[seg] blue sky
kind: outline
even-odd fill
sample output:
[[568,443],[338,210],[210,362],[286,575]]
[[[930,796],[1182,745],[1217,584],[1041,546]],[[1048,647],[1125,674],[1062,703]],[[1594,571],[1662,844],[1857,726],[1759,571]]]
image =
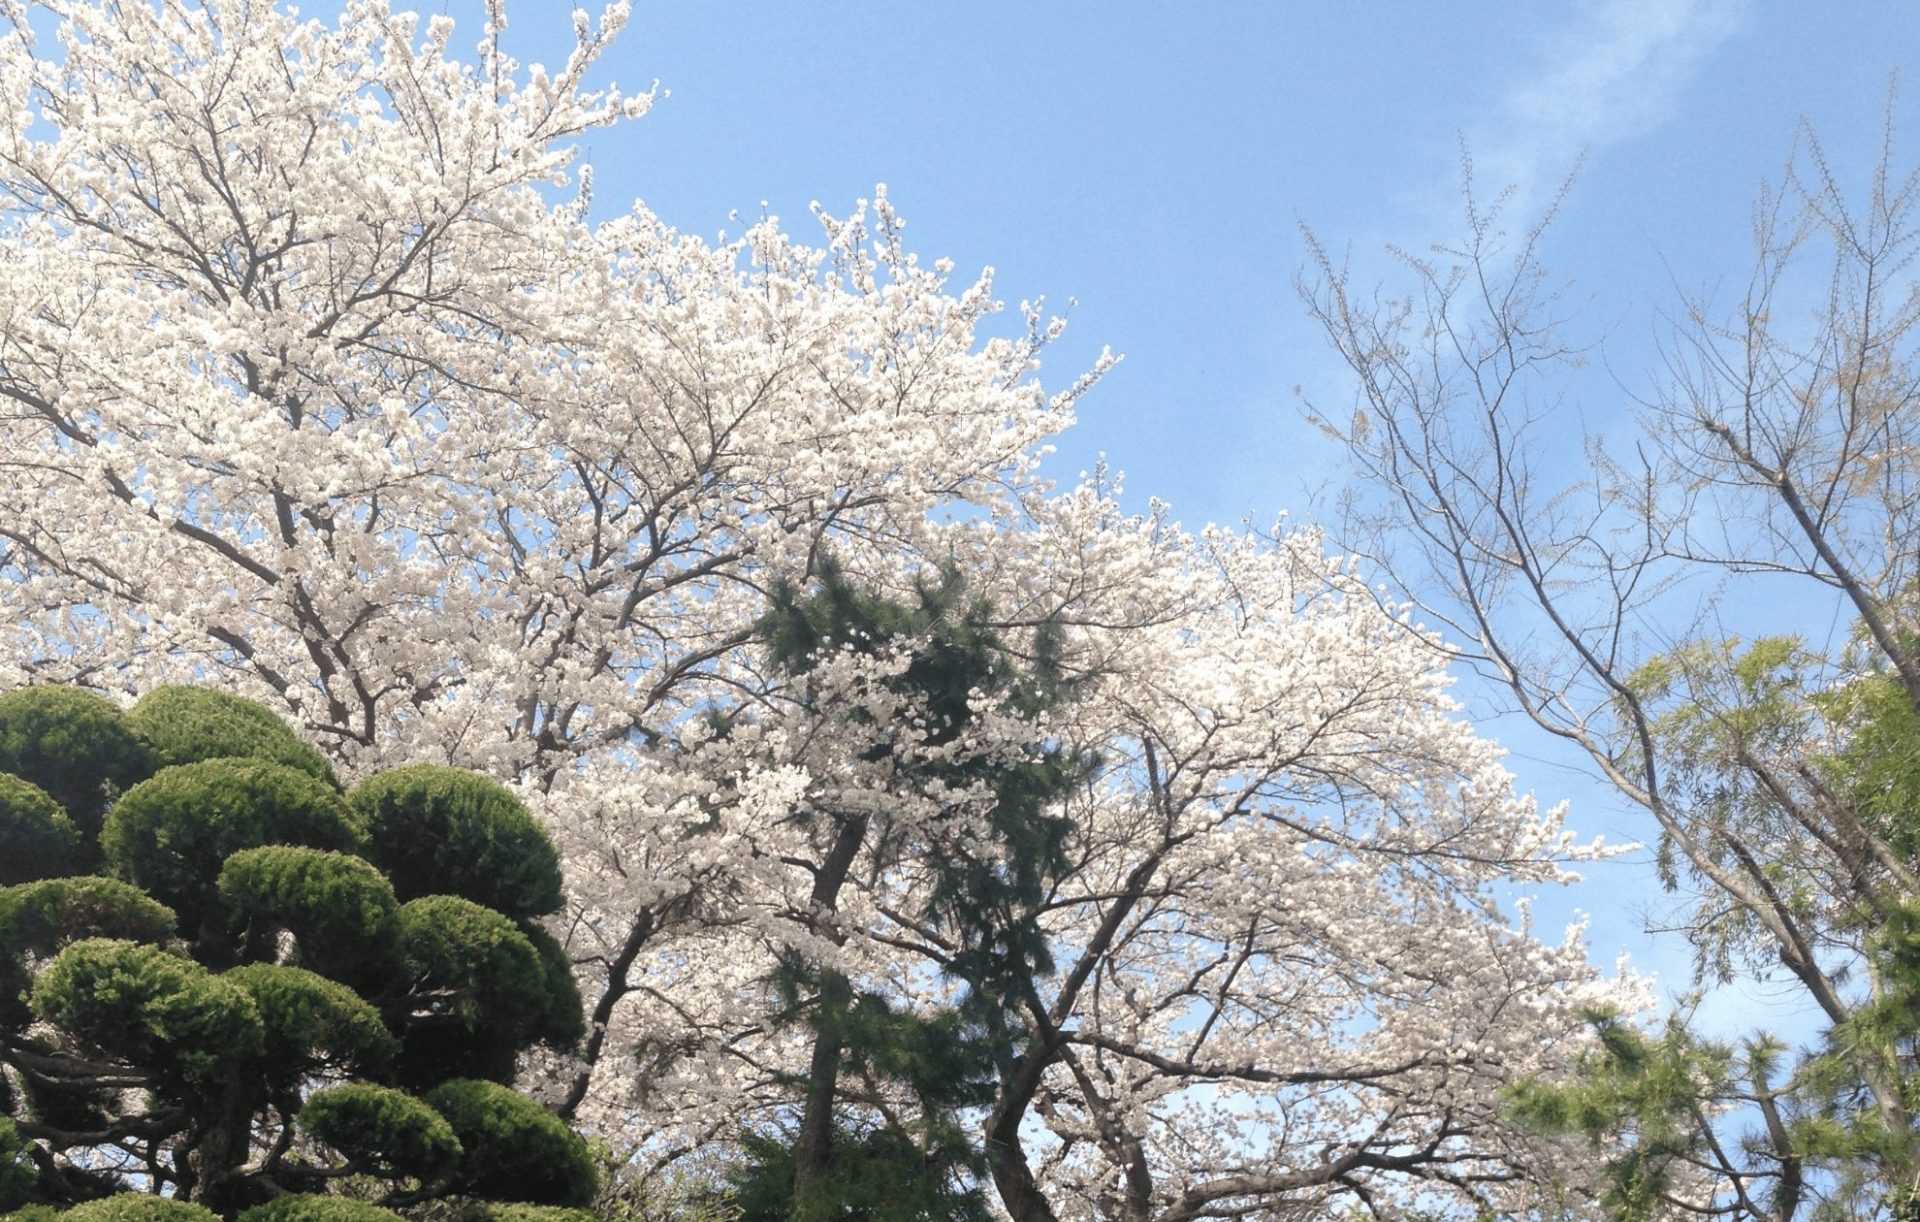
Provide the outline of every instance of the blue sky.
[[[1777,179],[1803,119],[1814,125],[1840,173],[1865,186],[1890,80],[1920,36],[1920,4],[1874,0],[1837,5],[1749,0],[1487,0],[1451,5],[1348,0],[1188,3],[913,3],[908,0],[636,0],[633,21],[601,72],[629,89],[657,79],[670,94],[640,123],[592,138],[598,208],[618,211],[636,197],[678,228],[710,234],[766,207],[805,235],[810,200],[838,213],[883,181],[924,258],[953,257],[961,277],[992,264],[1002,297],[1078,298],[1067,337],[1049,359],[1049,382],[1063,387],[1107,344],[1126,360],[1088,399],[1054,466],[1064,480],[1106,455],[1138,507],[1158,495],[1187,523],[1313,516],[1314,495],[1338,490],[1343,458],[1302,421],[1296,385],[1319,404],[1345,406],[1349,388],[1294,293],[1304,222],[1366,275],[1392,270],[1378,252],[1389,241],[1416,249],[1459,233],[1459,155],[1464,140],[1484,191],[1513,185],[1521,214],[1547,200],[1582,156],[1585,164],[1545,251],[1552,272],[1569,281],[1572,327],[1597,355],[1565,403],[1591,429],[1621,431],[1635,396],[1654,387],[1661,320],[1686,295],[1738,290],[1748,269],[1750,205],[1763,178]],[[1672,986],[1685,983],[1682,948],[1643,936],[1634,900],[1653,883],[1644,863],[1605,870],[1602,883],[1541,905],[1544,924],[1589,909],[1597,960],[1628,950]],[[1573,798],[1575,826],[1619,841],[1648,835],[1635,812],[1514,732],[1516,773],[1546,801]],[[561,5],[510,5],[510,43],[524,59],[560,60],[568,25]],[[477,37],[478,3],[448,0],[425,8],[450,13]]]

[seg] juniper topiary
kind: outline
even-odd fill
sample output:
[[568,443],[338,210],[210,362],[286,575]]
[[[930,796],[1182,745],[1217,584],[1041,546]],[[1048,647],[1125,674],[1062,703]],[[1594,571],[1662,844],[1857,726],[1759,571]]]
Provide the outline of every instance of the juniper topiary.
[[[245,1216],[258,1222],[368,1222],[398,1216],[384,1207],[444,1200],[461,1215],[490,1205],[579,1206],[592,1198],[596,1174],[584,1142],[553,1114],[508,1086],[518,1057],[537,1041],[565,1046],[582,1034],[580,1002],[564,950],[534,922],[560,905],[558,862],[546,835],[509,791],[489,779],[445,768],[405,768],[367,778],[348,801],[323,758],[265,708],[222,694],[163,688],[123,717],[109,700],[73,689],[39,688],[0,697],[0,764],[0,829],[0,892],[0,1208],[108,1222]],[[350,1176],[357,1198],[337,1195]]]

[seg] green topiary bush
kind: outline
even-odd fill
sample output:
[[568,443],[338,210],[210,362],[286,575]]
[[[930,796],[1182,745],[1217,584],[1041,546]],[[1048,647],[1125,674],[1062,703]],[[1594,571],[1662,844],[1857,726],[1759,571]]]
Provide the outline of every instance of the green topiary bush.
[[35,980],[30,1001],[36,1015],[113,1058],[156,1071],[163,1083],[175,1087],[204,1081],[240,1062],[261,1055],[264,1029],[260,1012],[247,991],[210,973],[195,961],[151,946],[110,939],[86,939],[67,946]]
[[175,1199],[134,1192],[127,1192],[80,1204],[58,1215],[69,1222],[216,1222],[218,1215],[205,1208]]
[[149,775],[155,769],[148,752],[131,731],[118,708],[104,698],[76,687],[49,686],[26,688],[0,695],[0,771],[33,783],[53,798],[85,835],[97,834],[105,807],[116,794]]
[[291,1088],[308,1076],[317,1074],[369,1076],[385,1074],[399,1050],[399,1042],[384,1024],[378,1011],[347,986],[310,971],[286,965],[259,963],[233,968],[218,978],[243,989],[253,1000],[263,1020],[264,1073],[271,1082]]
[[126,714],[126,724],[153,756],[156,768],[225,757],[240,757],[267,760],[306,772],[337,790],[340,786],[332,766],[318,750],[299,739],[281,718],[257,703],[227,693],[187,686],[164,686],[148,693]]
[[31,1145],[20,1133],[13,1120],[0,1116],[0,1210],[15,1210],[23,1204],[36,1185],[38,1178],[38,1170],[31,1157]]
[[76,872],[76,854],[81,844],[81,833],[57,802],[41,788],[13,774],[0,773],[0,886]]
[[514,917],[530,917],[555,912],[561,904],[561,879],[557,855],[549,838],[510,790],[487,778],[451,768],[423,764],[389,770],[371,777],[352,790],[349,799],[366,832],[369,857],[387,873],[402,901],[429,895],[457,895]]
[[268,844],[292,844],[335,850],[355,848],[359,837],[347,808],[337,792],[307,773],[263,760],[217,758],[166,769],[128,791],[114,806],[101,831],[101,845],[110,868],[177,911],[184,932],[192,936],[217,910],[217,879],[227,857],[240,850]]
[[555,1003],[550,974],[537,949],[516,924],[494,911],[456,896],[428,896],[401,907],[401,948],[407,977],[422,982],[422,988],[447,999],[432,1023],[417,1024],[408,1036],[405,1082],[423,1087],[452,1076],[511,1077],[515,1050],[539,1036]]
[[558,1206],[505,1203],[479,1202],[464,1209],[458,1214],[459,1222],[594,1222],[595,1215],[591,1210]]
[[455,1080],[444,1083],[427,1095],[427,1101],[449,1121],[464,1150],[452,1187],[475,1196],[548,1205],[583,1207],[591,1202],[597,1189],[597,1175],[587,1144],[556,1117],[526,1097],[496,1083],[477,1080]]
[[246,1210],[239,1214],[238,1222],[394,1222],[403,1216],[368,1202],[341,1197],[299,1194],[282,1196],[269,1203]]
[[[88,1201],[60,1216],[373,1220],[397,1216],[373,1204],[324,1192],[353,1176],[357,1196],[387,1180],[391,1200],[477,1209],[495,1189],[511,1202],[577,1196],[585,1147],[558,1118],[502,1085],[475,1084],[447,1096],[486,1155],[468,1159],[451,1120],[418,1095],[451,1079],[510,1078],[518,1055],[534,1040],[576,1041],[584,1024],[567,954],[529,918],[559,902],[551,845],[498,784],[445,769],[412,770],[392,784],[373,777],[365,789],[397,834],[449,837],[429,866],[468,892],[504,897],[511,914],[456,895],[427,895],[402,905],[393,881],[366,857],[354,809],[304,753],[266,709],[175,688],[141,704],[138,725],[168,766],[148,776],[116,764],[112,777],[81,775],[78,743],[101,742],[149,760],[106,701],[66,689],[35,689],[31,700],[11,702],[11,759],[95,802],[95,824],[70,819],[35,780],[0,772],[0,879],[0,974],[0,1111],[32,1124],[0,1120],[0,1203]],[[120,1171],[135,1145],[183,1201],[126,1191],[151,1183],[148,1171]],[[488,862],[509,870],[506,882],[488,890]],[[67,873],[102,861],[117,877]],[[56,724],[61,708],[76,710],[77,729]],[[516,1166],[533,1178],[519,1185],[499,1167]]]
[[387,879],[367,860],[346,854],[293,846],[275,845],[243,850],[226,857],[217,886],[224,904],[243,921],[246,941],[257,943],[283,931],[293,938],[293,957],[302,965],[360,987],[375,984],[396,971],[401,908]]
[[352,1084],[319,1091],[308,1100],[299,1120],[301,1129],[344,1155],[354,1169],[383,1178],[409,1178],[432,1184],[446,1180],[458,1166],[463,1147],[449,1121],[420,1098],[386,1087],[368,1084]]
[[175,913],[137,888],[116,879],[88,876],[50,879],[0,889],[0,954],[50,956],[69,944],[84,938],[107,938],[154,943],[166,941],[175,929]]
[[348,1197],[318,1197],[303,1193],[287,1197],[277,1197],[265,1205],[258,1205],[240,1214],[240,1222],[393,1222],[402,1215],[388,1209],[383,1209],[366,1201],[354,1201]]

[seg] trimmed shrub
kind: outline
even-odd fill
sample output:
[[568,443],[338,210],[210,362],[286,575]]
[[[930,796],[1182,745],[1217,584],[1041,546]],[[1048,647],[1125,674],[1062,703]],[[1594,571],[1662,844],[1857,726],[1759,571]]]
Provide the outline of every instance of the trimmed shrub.
[[103,938],[152,943],[164,941],[174,929],[174,914],[131,885],[98,876],[47,880],[0,889],[0,1024],[13,1031],[23,1028],[31,1017],[26,995],[33,985],[26,956],[45,959],[81,939]]
[[100,841],[110,867],[174,909],[189,936],[216,911],[218,877],[224,860],[237,851],[266,844],[297,844],[323,849],[350,849],[359,837],[340,795],[307,773],[267,761],[221,758],[167,768],[129,791],[117,802],[106,820]]
[[266,1077],[288,1087],[316,1072],[327,1071],[366,1075],[383,1073],[399,1050],[399,1042],[386,1027],[375,1009],[345,985],[301,968],[274,964],[251,964],[227,971],[218,978],[246,990],[261,1014]]
[[337,790],[341,787],[330,763],[316,748],[299,739],[285,722],[263,705],[224,692],[188,686],[168,686],[155,689],[138,701],[126,715],[127,725],[152,754],[159,768],[215,758],[240,757],[266,760],[304,771]]
[[218,1215],[200,1206],[150,1194],[127,1192],[84,1203],[65,1211],[58,1216],[71,1222],[218,1222]]
[[211,1077],[239,1059],[257,1057],[262,1050],[263,1024],[258,1009],[246,991],[215,976],[190,959],[127,941],[89,938],[66,947],[34,982],[30,1000],[35,1013],[85,1042],[177,1085]]
[[238,1215],[238,1222],[393,1222],[403,1216],[370,1203],[343,1197],[299,1194],[282,1196],[268,1203],[244,1211]]
[[535,947],[514,923],[492,910],[456,896],[429,896],[404,905],[401,910],[401,945],[406,974],[425,993],[438,999],[432,1021],[416,1023],[408,1030],[403,1081],[421,1087],[455,1076],[511,1077],[515,1051],[541,1031],[555,1005],[548,969]]
[[300,965],[358,986],[370,986],[393,974],[398,943],[400,906],[389,881],[367,860],[346,854],[293,846],[262,846],[231,854],[222,867],[217,889],[225,904],[249,923],[252,943],[266,941],[265,935],[282,929],[292,935]]
[[558,941],[544,930],[528,922],[522,922],[520,928],[540,957],[545,974],[546,1002],[540,1025],[534,1033],[536,1038],[556,1048],[571,1048],[584,1036],[586,1028],[583,1003],[573,972],[573,959]]
[[365,780],[348,797],[366,832],[369,857],[388,875],[403,902],[428,895],[455,894],[516,918],[556,912],[561,903],[561,879],[557,854],[549,838],[510,790],[489,778],[452,768],[423,764],[388,770]]
[[586,1143],[556,1117],[529,1098],[494,1082],[455,1079],[438,1086],[426,1100],[449,1121],[464,1150],[453,1185],[456,1190],[500,1200],[578,1207],[591,1203],[597,1189],[597,1175]]
[[59,804],[40,787],[10,773],[0,773],[0,886],[74,873],[76,855],[81,843],[81,833]]
[[458,1216],[460,1222],[594,1222],[595,1216],[590,1210],[576,1208],[518,1203],[495,1203],[479,1202],[462,1209]]
[[[388,1180],[386,1190],[450,1219],[489,1204],[475,1194],[506,1185],[510,1200],[578,1195],[584,1146],[565,1124],[503,1086],[458,1095],[466,1121],[491,1142],[482,1161],[468,1160],[449,1118],[389,1082],[424,1090],[452,1079],[510,1078],[518,1054],[536,1040],[577,1041],[584,1022],[566,953],[530,919],[559,901],[552,846],[509,793],[493,782],[444,769],[411,770],[394,782],[371,781],[364,795],[423,880],[501,899],[510,914],[453,894],[400,898],[392,881],[358,850],[363,831],[327,769],[267,710],[230,697],[170,688],[141,703],[137,721],[153,748],[140,744],[105,700],[70,688],[6,697],[5,747],[33,776],[0,772],[0,883],[0,960],[0,1093],[0,1212],[33,1198],[28,1213],[101,1219],[250,1217],[265,1222],[390,1222],[400,1216],[367,1203],[339,1175]],[[191,1205],[139,1193],[149,1174],[126,1163],[121,1133],[148,1133]],[[255,1140],[277,1111],[307,1140],[296,1157],[258,1168]],[[169,765],[153,773],[85,774],[87,743]],[[96,837],[68,815],[41,779],[105,808]],[[6,1118],[21,1114],[55,1134],[68,1165],[43,1171],[49,1138],[29,1136]],[[77,728],[56,724],[61,709],[77,710]],[[527,1214],[522,1222],[572,1222],[571,1217]],[[484,883],[494,867],[508,875],[497,888]],[[76,873],[106,863],[115,877]]]
[[358,1170],[389,1178],[412,1178],[433,1184],[443,1180],[457,1168],[463,1147],[448,1119],[422,1100],[392,1088],[368,1084],[350,1084],[317,1091],[308,1100],[297,1118],[300,1129],[344,1155]]
[[38,1170],[30,1155],[31,1145],[22,1137],[11,1118],[0,1117],[0,1210],[13,1210],[18,1208],[34,1188],[38,1178]]
[[43,880],[0,889],[0,954],[50,956],[73,942],[88,938],[104,938],[151,943],[164,942],[175,930],[175,914],[131,884],[104,877],[86,876]]
[[154,767],[146,749],[131,732],[118,708],[105,698],[76,687],[46,686],[20,689],[0,696],[0,772],[10,773],[40,787],[60,805],[85,836],[98,833],[106,806],[114,795],[150,775]]

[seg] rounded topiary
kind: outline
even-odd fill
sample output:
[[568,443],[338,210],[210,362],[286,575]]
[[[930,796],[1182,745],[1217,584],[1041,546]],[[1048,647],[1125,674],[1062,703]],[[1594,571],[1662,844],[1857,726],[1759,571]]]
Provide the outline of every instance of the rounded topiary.
[[510,790],[489,778],[452,768],[423,764],[393,769],[374,775],[353,789],[348,797],[366,832],[369,857],[387,873],[402,901],[435,894],[455,894],[517,918],[556,912],[562,901],[558,857],[549,838]]
[[329,762],[316,748],[299,739],[285,722],[263,705],[228,693],[188,686],[167,686],[150,691],[125,715],[128,726],[153,755],[158,766],[170,766],[223,757],[242,757],[268,760],[301,770],[338,789],[338,780]]
[[310,774],[264,760],[221,758],[167,768],[130,790],[114,806],[102,830],[101,842],[109,867],[175,909],[186,932],[194,931],[214,912],[220,867],[233,852],[268,844],[294,844],[323,849],[353,848],[359,838],[348,810],[338,793]]
[[454,1076],[510,1077],[515,1051],[543,1030],[556,1003],[547,964],[520,928],[499,913],[456,896],[429,896],[410,902],[401,908],[401,949],[407,976],[420,982],[423,989],[450,999],[433,1024],[419,1024],[408,1031],[404,1080],[420,1086]]
[[0,696],[0,770],[33,783],[53,798],[86,836],[98,832],[104,810],[112,796],[149,775],[154,768],[148,752],[128,727],[119,709],[104,697],[75,687],[48,686],[20,689]]
[[34,1013],[88,1044],[175,1083],[202,1080],[229,1068],[235,1061],[260,1055],[264,1028],[258,1008],[246,991],[217,977],[192,960],[145,945],[109,939],[87,939],[67,946],[35,980],[30,999]]
[[238,1215],[238,1222],[394,1222],[403,1216],[368,1202],[343,1197],[303,1194],[284,1195],[268,1203],[245,1210]]
[[0,773],[0,883],[4,885],[74,873],[81,840],[79,829],[47,791],[22,778],[8,773]]
[[558,1118],[527,1097],[496,1083],[477,1080],[452,1080],[434,1089],[426,1099],[451,1125],[464,1150],[453,1187],[477,1196],[547,1205],[584,1206],[591,1202],[597,1190],[597,1176],[587,1144]]
[[169,1198],[155,1196],[145,1193],[125,1192],[81,1204],[62,1212],[59,1216],[72,1222],[218,1222],[218,1215],[203,1207]]
[[[452,1079],[507,1078],[530,1042],[577,1040],[583,1024],[567,954],[531,920],[558,902],[552,846],[500,785],[447,770],[416,770],[365,791],[422,887],[462,889],[509,905],[510,913],[452,894],[401,897],[377,864],[354,854],[365,842],[353,808],[274,715],[238,699],[169,689],[140,704],[137,720],[154,751],[133,740],[111,705],[87,693],[47,688],[10,704],[11,757],[39,769],[28,777],[0,772],[0,883],[0,949],[0,1116],[26,1116],[43,1129],[0,1122],[0,1211],[10,1203],[93,1201],[75,1214],[112,1219],[159,1215],[371,1222],[396,1216],[357,1199],[365,1178],[448,1219],[488,1204],[474,1194],[500,1182],[483,1163],[462,1164],[462,1145],[447,1117],[392,1083],[424,1090]],[[519,1138],[562,1152],[537,1191],[563,1193],[575,1139],[557,1118],[532,1119],[495,1100],[493,1162]],[[82,744],[115,734],[143,761],[159,755],[167,768],[84,776]],[[124,1163],[127,1135],[156,1136],[142,1156],[164,1167],[195,1207],[138,1193],[149,1175]],[[107,810],[94,835],[37,786],[47,777]],[[77,709],[78,729],[56,725],[60,708]],[[256,1163],[262,1144],[293,1156]],[[61,1150],[69,1164],[49,1172],[47,1156]],[[106,862],[113,876],[80,873]]]
[[162,942],[172,935],[175,927],[175,913],[132,885],[110,878],[88,876],[42,880],[0,889],[0,953],[49,956],[72,942],[86,938],[108,938],[142,942]]
[[117,880],[97,876],[46,880],[0,889],[0,1021],[13,1030],[23,1027],[29,1016],[24,994],[31,984],[26,955],[47,959],[74,942],[92,937],[151,943],[166,940],[174,929],[174,914],[136,888]]
[[219,979],[243,988],[254,1001],[262,1019],[266,1075],[287,1086],[318,1072],[366,1075],[383,1073],[399,1049],[399,1044],[375,1009],[345,985],[297,967],[266,963],[242,966],[223,973]]
[[458,1222],[594,1222],[595,1216],[590,1210],[560,1206],[480,1202],[461,1209]]
[[344,1155],[358,1171],[390,1178],[409,1178],[432,1184],[445,1180],[458,1166],[463,1147],[449,1121],[439,1112],[415,1096],[387,1087],[370,1084],[348,1084],[315,1092],[298,1115],[300,1129]]
[[368,861],[348,854],[278,844],[243,850],[226,858],[217,884],[222,901],[248,923],[250,942],[282,930],[292,936],[298,963],[333,978],[358,985],[371,985],[392,974],[399,945],[399,905],[390,882]]
[[534,1033],[539,1040],[557,1048],[573,1047],[584,1035],[586,1027],[583,1004],[574,975],[572,958],[558,940],[539,927],[528,923],[522,923],[521,930],[539,954],[545,973],[545,1007],[540,1026]]

